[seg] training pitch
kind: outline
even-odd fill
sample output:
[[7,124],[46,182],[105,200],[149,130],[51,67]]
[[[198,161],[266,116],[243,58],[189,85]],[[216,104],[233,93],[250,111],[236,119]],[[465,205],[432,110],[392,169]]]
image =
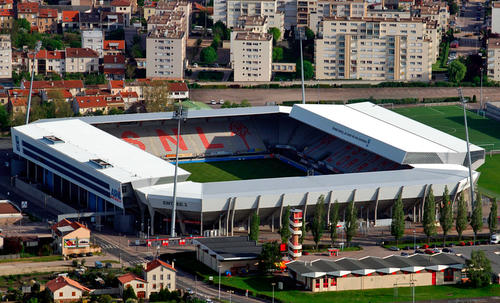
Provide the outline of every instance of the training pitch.
[[196,163],[189,163],[179,164],[180,167],[192,173],[188,179],[189,181],[205,183],[212,182],[242,180],[268,178],[273,178],[297,176],[305,176],[306,173],[279,160],[275,159],[260,159],[256,160],[238,160]]
[[[421,107],[403,108],[393,109],[398,113],[435,128],[447,133],[465,140],[465,129],[464,124],[463,109],[458,106],[435,106],[431,107]],[[500,149],[500,122],[480,116],[467,110],[467,115],[469,131],[469,136],[471,143],[482,147],[488,150],[495,150]]]

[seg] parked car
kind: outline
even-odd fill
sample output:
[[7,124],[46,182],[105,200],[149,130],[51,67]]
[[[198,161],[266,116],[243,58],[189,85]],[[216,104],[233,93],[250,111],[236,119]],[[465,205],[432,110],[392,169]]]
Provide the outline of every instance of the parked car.
[[492,234],[490,238],[490,243],[493,244],[498,244],[500,239],[499,234]]
[[417,251],[416,249],[414,253],[417,254],[424,254],[424,251],[423,251],[419,249],[417,249]]
[[98,261],[95,261],[95,268],[101,269],[102,267],[103,269],[103,265],[102,262]]
[[408,256],[410,255],[406,252],[401,252],[401,256]]
[[425,254],[427,254],[431,255],[435,253],[432,249],[427,249],[423,252],[425,252]]
[[441,250],[438,248],[435,248],[431,249],[434,253],[441,253]]
[[404,249],[404,250],[408,250],[413,249],[409,246],[405,246]]
[[215,105],[218,103],[214,100],[211,100],[210,103],[211,105]]
[[442,251],[442,252],[447,253],[455,253],[455,251],[453,249],[449,248],[444,248]]
[[466,246],[466,243],[463,241],[462,240],[459,244],[459,246]]
[[219,101],[219,105],[220,103],[221,105],[225,103],[226,102],[222,99],[220,99]]
[[399,247],[393,246],[389,248],[389,250],[394,251],[398,251],[401,249],[397,248]]
[[423,249],[428,249],[429,247],[429,245],[427,244],[425,244],[423,245],[422,246]]
[[93,256],[93,253],[91,252],[89,252],[85,255],[89,256]]
[[112,268],[112,264],[108,262],[108,263],[105,264],[105,268],[109,269]]

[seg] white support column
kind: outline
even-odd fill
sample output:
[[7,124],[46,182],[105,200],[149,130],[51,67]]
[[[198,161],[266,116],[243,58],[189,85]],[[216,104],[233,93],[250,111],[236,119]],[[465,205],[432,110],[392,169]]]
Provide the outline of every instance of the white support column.
[[234,224],[234,219],[235,211],[236,199],[238,198],[234,197],[233,200],[232,207],[231,224],[231,236],[233,236]]
[[309,192],[307,192],[304,196],[304,204],[303,215],[303,219],[304,221],[306,217],[307,207],[309,196]]
[[332,201],[333,191],[330,191],[328,195],[328,203],[326,216],[327,218],[327,227],[331,226],[330,225],[330,213]]
[[274,212],[272,212],[271,217],[271,232],[274,233]]
[[282,194],[281,197],[281,204],[279,218],[279,226],[281,230],[282,227],[282,222],[283,210],[284,206],[285,194]]
[[380,187],[377,188],[376,199],[375,205],[374,218],[374,226],[376,226],[377,222],[378,207],[380,192]]
[[232,198],[229,198],[228,201],[228,208],[226,214],[226,231],[225,233],[226,237],[229,236],[229,221],[231,210],[231,206]]
[[201,210],[200,215],[200,236],[203,236],[203,213]]
[[423,198],[422,199],[422,203],[420,209],[420,221],[421,223],[423,219],[423,215],[426,199],[428,193],[429,187],[429,186],[427,183],[424,188]]

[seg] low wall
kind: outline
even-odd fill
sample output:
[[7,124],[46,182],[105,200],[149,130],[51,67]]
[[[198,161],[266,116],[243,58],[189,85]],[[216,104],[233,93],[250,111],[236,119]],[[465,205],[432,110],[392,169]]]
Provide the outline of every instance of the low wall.
[[23,195],[26,195],[32,198],[29,202],[34,203],[44,208],[49,208],[58,213],[76,213],[77,210],[51,196],[36,188],[36,186],[27,183],[16,177],[15,181],[15,185],[16,189],[22,191]]
[[107,289],[96,289],[91,292],[91,294],[98,295],[106,295],[104,294],[113,295],[117,295],[120,293],[119,288],[109,288]]

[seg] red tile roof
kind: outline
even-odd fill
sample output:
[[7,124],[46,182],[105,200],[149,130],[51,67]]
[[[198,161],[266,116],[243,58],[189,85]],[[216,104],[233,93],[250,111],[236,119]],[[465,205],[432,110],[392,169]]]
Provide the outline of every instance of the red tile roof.
[[15,107],[22,106],[26,106],[27,104],[27,98],[25,97],[14,97],[10,99],[10,103]]
[[14,16],[14,12],[13,9],[0,9],[0,16],[12,17]]
[[[40,89],[61,88],[65,89],[78,88],[83,88],[84,84],[82,80],[59,80],[57,81],[33,81],[33,88],[36,89]],[[24,81],[23,83],[24,87],[29,87],[29,81]]]
[[70,221],[66,219],[64,219],[51,226],[51,228],[54,232],[58,232],[58,228],[61,227],[65,226],[69,226],[73,227],[73,229],[83,228],[88,229],[86,226],[78,222],[74,221]]
[[148,272],[160,266],[163,266],[168,268],[174,271],[176,271],[171,265],[165,262],[158,259],[156,259],[152,261],[147,263],[145,271]]
[[39,14],[38,17],[41,18],[56,18],[58,17],[58,13],[56,9],[42,8],[39,10]]
[[[29,94],[29,89],[12,89],[8,91],[8,92],[10,96],[20,96],[27,97]],[[32,94],[34,95],[38,93],[38,91],[37,90],[33,90]]]
[[103,49],[106,50],[124,50],[125,48],[125,40],[104,40],[103,45]]
[[79,108],[97,108],[106,107],[107,105],[106,97],[105,96],[101,96],[97,95],[99,96],[80,96],[76,97],[76,100],[78,104]]
[[21,13],[30,13],[28,14],[34,13],[38,13],[39,9],[39,3],[35,2],[26,2],[22,3],[18,3],[17,6],[18,14]]
[[68,90],[64,89],[53,90],[51,89],[47,91],[60,91],[61,93],[62,98],[67,99],[72,98],[73,96]]
[[186,83],[182,82],[170,82],[166,85],[168,86],[168,90],[172,92],[186,92],[188,91],[188,87]]
[[[54,51],[40,50],[36,55],[36,59],[52,59],[61,60],[65,59],[65,51],[58,50]],[[30,59],[34,57],[32,56],[34,55],[30,54],[28,55]]]
[[47,288],[53,293],[58,290],[65,286],[69,285],[74,287],[83,291],[90,291],[90,289],[82,285],[76,281],[64,276],[58,276],[58,277],[54,279],[47,282],[46,284],[46,288]]
[[112,6],[130,6],[131,4],[132,3],[128,0],[114,0],[109,4]]
[[0,214],[19,214],[22,212],[9,202],[1,202],[0,205]]
[[98,58],[99,54],[95,51],[89,48],[66,48],[66,57],[69,58]]
[[136,280],[147,283],[144,279],[140,278],[134,274],[132,273],[128,273],[123,275],[117,278],[118,280],[121,284],[125,284],[131,281]]
[[121,91],[120,93],[119,91],[119,95],[123,98],[138,98],[138,94],[135,92],[125,92]]
[[0,0],[0,5],[11,4],[13,4],[13,0]]
[[105,55],[103,59],[103,63],[106,64],[125,64],[125,56],[120,54],[118,55]]
[[62,14],[62,22],[78,22],[79,20],[79,11],[63,11]]
[[104,68],[103,70],[104,74],[120,75],[124,75],[125,73],[125,68]]
[[123,88],[125,87],[124,82],[123,80],[110,80],[109,83],[110,88],[112,89],[119,88]]

